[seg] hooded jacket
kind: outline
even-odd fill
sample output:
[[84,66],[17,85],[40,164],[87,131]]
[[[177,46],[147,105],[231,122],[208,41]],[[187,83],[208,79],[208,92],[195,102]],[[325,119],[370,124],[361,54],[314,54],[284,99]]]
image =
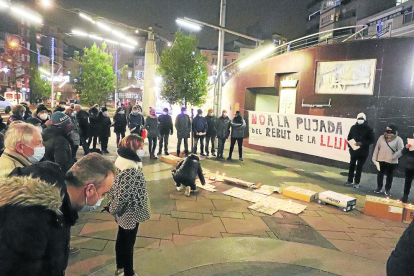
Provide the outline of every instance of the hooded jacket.
[[230,124],[231,126],[231,137],[234,138],[244,138],[245,134],[244,134],[246,127],[246,123],[244,119],[240,117],[237,117],[233,119]]
[[81,137],[88,137],[89,135],[89,117],[90,115],[84,110],[79,110],[81,111],[77,112],[76,117],[77,120],[80,128],[80,133]]
[[220,116],[217,120],[216,126],[217,132],[217,138],[222,139],[226,139],[229,137],[230,131],[230,120],[227,116],[223,118],[223,116]]
[[358,123],[351,127],[349,134],[347,139],[348,141],[353,139],[357,142],[363,143],[362,144],[359,149],[355,151],[349,146],[349,149],[351,156],[358,157],[367,157],[369,154],[369,149],[370,145],[374,143],[375,139],[373,129],[369,126],[367,122],[365,121],[362,125],[358,124]]
[[185,186],[189,186],[194,185],[197,177],[198,176],[200,180],[203,185],[205,184],[205,180],[199,159],[199,157],[193,154],[190,154],[187,158],[181,161],[173,172],[173,177],[175,182],[178,183],[182,184]]
[[177,131],[177,138],[190,138],[190,134],[192,126],[191,124],[190,117],[186,114],[182,114],[184,113],[180,114],[176,117],[175,126],[175,127]]
[[157,117],[155,116],[148,116],[145,120],[145,128],[148,132],[147,133],[147,137],[150,138],[155,138],[159,136],[159,122]]
[[110,132],[111,124],[111,120],[109,117],[105,117],[100,111],[98,118],[99,118],[100,126],[99,138],[100,137],[105,138],[105,137],[109,138],[111,135],[111,130]]
[[69,241],[70,237],[67,233],[67,229],[64,222],[64,217],[60,209],[62,202],[61,192],[60,189],[38,179],[34,179],[29,177],[12,177],[1,179],[0,192],[1,196],[0,201],[0,272],[2,276],[24,276],[22,275],[41,276],[45,275],[52,276],[63,276],[66,268],[68,259]]
[[23,117],[18,113],[13,113],[9,118],[7,123],[9,126],[12,122],[17,121],[24,121]]
[[118,149],[118,157],[115,163],[115,165],[119,173],[116,177],[113,185],[108,194],[108,201],[109,211],[114,217],[119,226],[125,229],[134,229],[137,223],[144,222],[150,218],[150,212],[149,201],[146,184],[146,181],[141,168],[142,166],[141,160],[135,152],[130,149],[122,147]]
[[114,126],[114,132],[117,133],[122,133],[126,132],[127,121],[126,116],[125,114],[116,113],[114,116],[113,120]]
[[61,128],[54,126],[50,126],[45,129],[42,136],[45,149],[45,155],[43,159],[45,161],[51,161],[59,164],[63,172],[65,173],[71,168],[74,162],[72,155],[71,141],[73,145],[73,143],[70,139],[64,132]]

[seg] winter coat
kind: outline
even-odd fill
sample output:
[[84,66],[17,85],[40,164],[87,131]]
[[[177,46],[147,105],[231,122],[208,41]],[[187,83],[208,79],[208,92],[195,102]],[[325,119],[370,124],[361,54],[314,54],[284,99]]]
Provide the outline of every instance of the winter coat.
[[362,144],[359,149],[354,151],[349,145],[349,147],[350,155],[354,157],[367,157],[369,154],[369,149],[370,145],[374,143],[375,139],[373,129],[369,126],[367,122],[363,122],[365,123],[361,125],[360,124],[356,124],[353,126],[351,128],[347,139],[348,141],[353,139],[357,142],[363,143]]
[[215,138],[217,135],[217,118],[214,116],[206,116],[205,119],[206,117],[208,127],[206,135],[206,137],[211,137]]
[[57,105],[55,108],[54,112],[52,113],[59,112],[65,112],[66,109],[65,108],[60,106],[61,105]]
[[80,129],[80,133],[81,137],[89,137],[89,116],[90,116],[86,111],[82,110],[81,109],[78,113],[77,111],[76,118],[77,119]]
[[190,117],[186,114],[180,114],[176,117],[175,126],[175,127],[177,131],[177,138],[190,138],[190,134],[192,126],[191,125]]
[[392,141],[387,143],[383,134],[381,136],[378,140],[375,148],[374,151],[372,159],[373,161],[384,162],[392,164],[398,164],[398,160],[402,155],[402,151],[404,147],[403,140],[398,136]]
[[39,117],[38,118],[37,113],[34,117],[40,120],[41,120],[41,125],[43,129],[47,127],[46,124],[47,121],[49,121],[49,119],[43,120]]
[[147,131],[147,137],[150,138],[154,138],[159,136],[159,124],[158,119],[155,115],[155,117],[148,116],[145,121],[145,128]]
[[217,138],[222,139],[226,139],[229,137],[230,133],[230,121],[229,117],[222,118],[224,117],[221,116],[217,119],[216,124],[217,134]]
[[[144,117],[141,115],[143,114],[137,113],[138,114],[131,113],[129,116],[129,122],[128,120],[129,125],[128,125],[131,132],[132,133],[136,133],[140,134],[142,129],[144,125]],[[134,129],[135,128],[134,132],[132,129]]]
[[246,123],[244,119],[241,118],[242,122],[243,123],[239,123],[235,121],[235,118],[231,121],[230,126],[231,124],[231,137],[234,138],[244,138],[245,136],[244,132],[245,132],[246,127]]
[[26,110],[23,118],[25,122],[28,118],[32,117],[32,112],[28,106],[25,106]]
[[105,138],[109,138],[111,136],[111,132],[110,129],[112,124],[110,118],[108,117],[103,116],[103,115],[101,112],[99,115],[100,128],[99,137]]
[[404,148],[402,152],[402,155],[406,158],[406,162],[405,167],[407,169],[414,170],[414,151],[412,151],[408,150],[410,149]]
[[123,114],[116,113],[114,116],[113,120],[114,126],[114,132],[117,133],[124,133],[126,132],[126,128],[127,124],[126,116],[127,115]]
[[129,104],[125,106],[124,105],[125,114],[127,117],[128,119],[129,117],[129,116],[132,112],[133,106]]
[[21,155],[16,152],[13,152],[6,148],[0,158],[0,177],[3,176],[8,176],[15,168],[19,167],[23,167],[31,165],[31,163],[25,158]]
[[161,115],[158,117],[159,125],[159,131],[161,135],[166,135],[173,134],[173,128],[172,117],[169,115]]
[[193,120],[193,133],[206,133],[208,128],[207,121],[205,117],[200,116],[196,116]]
[[73,143],[75,146],[79,146],[80,144],[80,129],[78,123],[75,116],[71,116],[71,122],[72,130],[70,134],[70,137],[73,142]]
[[113,185],[108,194],[108,199],[109,211],[115,218],[118,225],[124,229],[134,229],[137,223],[144,222],[150,218],[150,209],[145,177],[140,166],[141,161],[135,152],[127,148],[118,148],[118,157],[115,164],[119,173],[116,177]]
[[102,121],[103,118],[99,114],[96,116],[90,116],[89,119],[90,124],[89,125],[89,137],[96,137],[100,136],[101,133]]
[[194,185],[197,177],[198,176],[200,180],[203,185],[205,184],[205,180],[201,166],[198,156],[194,155],[195,154],[190,154],[187,158],[181,161],[173,172],[173,178],[176,183],[179,183],[184,185],[185,186],[189,186]]
[[56,163],[60,165],[63,172],[65,173],[71,168],[74,163],[74,160],[72,156],[72,149],[70,144],[70,139],[64,132],[61,128],[54,126],[50,126],[44,130],[42,137],[43,137],[43,143],[45,147],[45,155],[43,159],[45,161],[51,161]]
[[388,276],[409,276],[413,275],[414,267],[414,261],[413,263],[414,255],[414,219],[408,227],[404,232],[398,242],[394,251],[393,251],[388,259],[386,268]]
[[[65,216],[60,209],[62,205],[62,198],[61,191],[58,187],[51,185],[36,178],[22,177],[14,177],[6,180],[2,180],[0,187],[0,193],[2,197],[0,201],[0,274],[3,276],[41,276],[45,275],[52,276],[63,276],[67,266],[69,254],[70,226],[65,221]],[[14,195],[19,194],[19,197]]]
[[22,116],[19,116],[21,115],[17,113],[13,113],[9,118],[7,124],[8,125],[10,125],[12,122],[17,121],[24,121],[24,120]]

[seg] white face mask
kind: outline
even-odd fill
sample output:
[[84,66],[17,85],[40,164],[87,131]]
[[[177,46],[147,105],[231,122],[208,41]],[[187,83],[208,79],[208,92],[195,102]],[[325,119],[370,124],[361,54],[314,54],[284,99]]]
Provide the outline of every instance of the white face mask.
[[168,112],[163,112],[164,115],[168,115]]
[[37,147],[33,148],[29,146],[27,146],[34,150],[34,152],[33,156],[28,156],[28,160],[33,164],[39,163],[43,158],[45,154],[45,147]]
[[102,116],[108,117],[108,112],[107,111],[102,113],[104,115]]
[[136,152],[139,157],[142,158],[145,156],[145,150],[137,150]]
[[365,120],[361,119],[359,119],[358,118],[357,123],[360,125],[364,124]]
[[39,115],[39,118],[42,120],[47,120],[48,118],[48,114],[47,113],[43,113]]
[[227,117],[227,113],[223,113],[223,117]]
[[125,113],[126,112],[122,111],[117,112],[122,115],[125,114]]
[[187,111],[184,111],[183,114],[187,114]]

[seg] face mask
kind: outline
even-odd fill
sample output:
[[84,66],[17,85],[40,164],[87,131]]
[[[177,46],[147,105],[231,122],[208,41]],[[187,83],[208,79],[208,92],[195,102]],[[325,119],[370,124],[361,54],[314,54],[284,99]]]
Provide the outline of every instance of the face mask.
[[139,157],[142,158],[145,156],[145,150],[137,150],[136,152]]
[[208,114],[208,116],[213,117],[214,115],[215,114],[212,113]]
[[357,121],[359,125],[360,125],[364,124],[365,120],[361,119],[360,119],[358,120]]
[[76,116],[77,112],[75,111],[73,111],[72,115],[75,116]]
[[94,206],[90,206],[86,205],[82,208],[80,212],[90,212],[97,209],[100,205],[101,206],[102,203],[104,198],[101,198]]
[[108,112],[107,111],[102,113],[104,115],[102,116],[108,117]]
[[122,115],[126,113],[123,111],[119,111],[121,112],[117,112]]
[[223,117],[227,117],[227,113],[223,113]]
[[389,134],[394,134],[392,130],[386,130],[386,133]]
[[48,118],[48,114],[44,113],[43,113],[39,115],[39,118],[42,120],[47,120]]
[[168,112],[163,112],[164,115],[168,115]]
[[184,111],[183,114],[187,114],[187,111]]
[[32,162],[30,163],[35,164],[41,161],[43,158],[45,154],[45,147],[37,147],[33,148],[29,146],[27,146],[34,150],[34,152],[33,156],[28,157],[29,162]]
[[132,113],[136,115],[140,112],[137,111],[133,111]]

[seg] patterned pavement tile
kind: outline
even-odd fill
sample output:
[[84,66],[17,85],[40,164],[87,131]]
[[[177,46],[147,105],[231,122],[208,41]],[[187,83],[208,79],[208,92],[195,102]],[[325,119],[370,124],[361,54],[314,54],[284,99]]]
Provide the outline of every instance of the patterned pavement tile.
[[174,218],[189,219],[193,219],[202,220],[203,218],[202,214],[201,213],[187,212],[172,211],[171,214],[172,217]]
[[210,237],[209,237],[191,236],[187,235],[174,234],[173,237],[173,242],[175,245],[184,243],[197,241],[206,239],[210,239]]
[[118,231],[118,227],[117,223],[113,221],[109,221],[99,220],[89,219],[88,221],[83,228],[79,235],[82,236],[87,237],[91,237],[110,240],[114,240],[116,239],[116,235]]
[[212,212],[213,216],[217,217],[226,218],[244,219],[243,213],[236,212],[218,211],[213,210]]
[[380,245],[376,244],[362,244],[358,242],[354,241],[340,240],[330,240],[331,243],[342,252],[363,257],[367,259],[373,260],[378,262],[385,263],[388,258],[391,251],[383,249]]
[[71,246],[73,246],[78,247],[82,249],[86,249],[98,251],[103,251],[105,247],[108,242],[108,240],[99,239],[93,238],[71,238]]
[[200,198],[199,200],[195,201],[178,200],[176,201],[177,211],[184,212],[189,212],[206,213],[210,213],[212,212],[210,211],[215,209],[213,204],[211,200],[207,199],[204,199]]
[[329,240],[352,240],[351,238],[347,233],[343,232],[324,231],[318,231],[322,236]]
[[268,236],[267,232],[265,231],[271,231],[269,228],[263,221],[260,217],[256,217],[252,216],[253,217],[248,217],[244,220],[226,218],[222,218],[223,223],[228,233],[232,233],[245,234],[261,236]]
[[196,220],[178,219],[179,229],[179,234],[192,236],[209,237],[221,237],[221,233],[226,231],[220,218],[205,216],[203,220]]
[[381,220],[371,217],[362,215],[358,216],[352,216],[338,215],[336,216],[350,225],[355,228],[368,229],[379,229],[384,230],[386,229],[385,225]]
[[332,178],[339,179],[344,177],[340,174],[332,172],[324,171],[326,172],[315,172],[315,174],[316,174],[323,177],[328,178]]
[[326,231],[348,232],[353,232],[353,231],[349,229],[350,225],[345,222],[334,215],[328,215],[330,216],[318,217],[303,216],[302,219],[307,222],[310,226],[319,231],[319,230]]
[[156,239],[152,238],[142,237],[138,236],[135,243],[135,247],[140,248],[158,248],[160,245],[160,239]]
[[166,215],[161,215],[161,219],[158,221],[153,221],[149,220],[141,224],[140,225],[138,231],[138,236],[145,237],[155,238],[160,239],[167,239],[172,240],[172,235],[179,233],[178,227],[178,223],[177,219],[171,217]]
[[371,229],[366,229],[352,228],[353,231],[359,235],[363,237],[369,237],[386,238],[391,238],[393,237],[383,230]]
[[391,250],[390,251],[394,250],[397,244],[399,239],[393,238],[394,239],[384,238],[370,238],[382,247],[387,250]]
[[216,210],[221,211],[235,212],[244,213],[250,213],[248,206],[252,206],[252,203],[245,201],[232,199],[232,201],[214,200],[212,200]]

